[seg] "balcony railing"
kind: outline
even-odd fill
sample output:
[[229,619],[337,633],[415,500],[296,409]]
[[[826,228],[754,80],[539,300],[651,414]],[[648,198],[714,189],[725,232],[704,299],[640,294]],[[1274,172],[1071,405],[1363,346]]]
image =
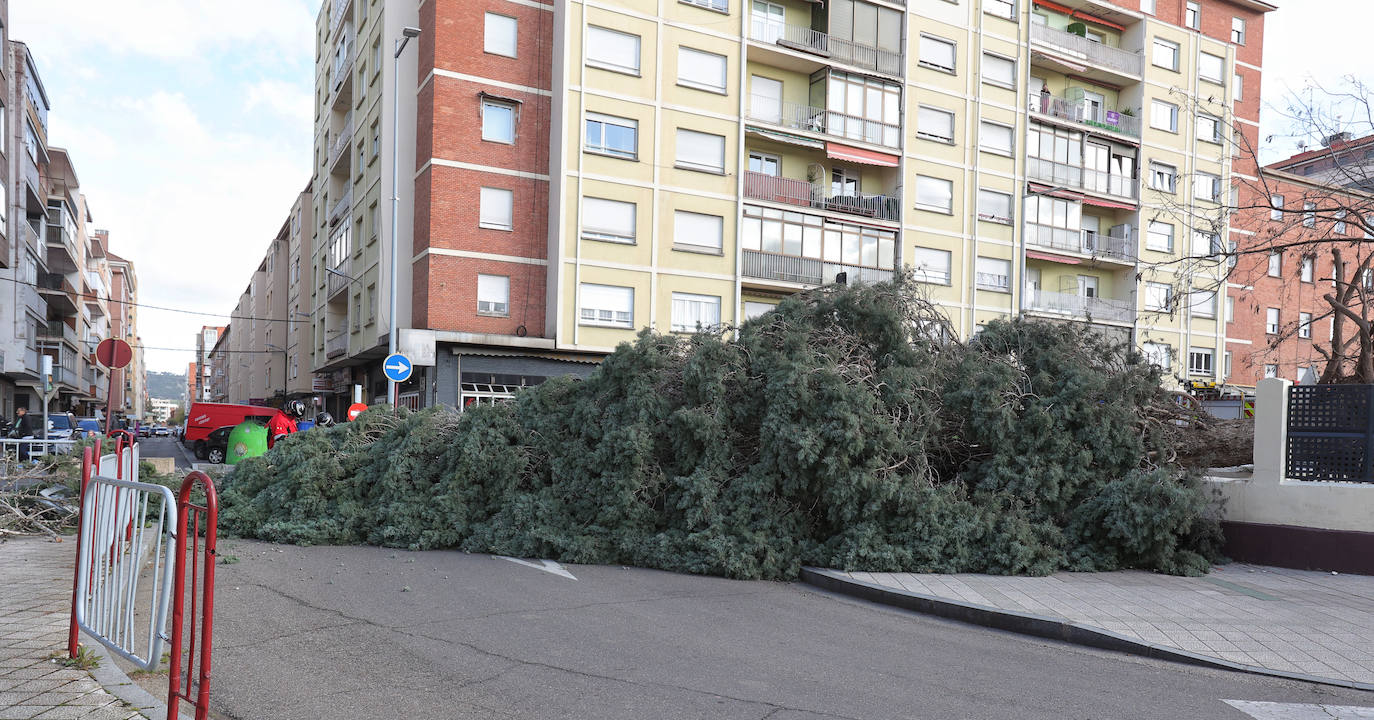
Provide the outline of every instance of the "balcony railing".
[[1034,223],[1026,223],[1026,244],[1038,247],[1098,256],[1130,263],[1136,259],[1135,236],[1133,228],[1129,226],[1104,233],[1055,227]]
[[903,54],[839,38],[802,26],[772,22],[755,17],[751,23],[751,39],[761,42],[777,44],[781,46],[826,57],[835,62],[894,76],[901,76],[903,68]]
[[328,166],[331,170],[339,158],[346,150],[353,136],[354,131],[353,122],[353,114],[350,110],[346,115],[338,134],[330,144],[328,154]]
[[1052,161],[1039,158],[1027,158],[1027,174],[1030,178],[1059,186],[1134,200],[1138,199],[1138,182],[1136,178]]
[[1051,47],[1060,54],[1078,60],[1095,64],[1113,71],[1133,76],[1141,75],[1143,64],[1142,53],[1124,50],[1093,41],[1076,34],[1038,24],[1032,24],[1030,36],[1033,42]]
[[46,338],[63,340],[74,347],[79,347],[79,337],[76,331],[65,323],[60,321],[50,321],[39,328],[40,336]]
[[1078,318],[1086,317],[1096,320],[1116,322],[1132,322],[1135,316],[1135,307],[1131,302],[1120,300],[1083,296],[1075,294],[1038,290],[1032,290],[1027,293],[1028,306],[1031,310],[1068,316]]
[[344,19],[351,0],[334,0],[331,7],[329,36],[333,36]]
[[326,357],[332,359],[346,354],[348,347],[348,333],[344,332],[340,332],[327,338],[325,346]]
[[327,291],[326,295],[327,299],[332,299],[339,293],[343,291],[347,288],[350,281],[351,260],[346,258],[336,266],[326,271],[327,280],[326,285]]
[[872,283],[892,281],[893,271],[828,262],[819,259],[777,254],[751,250],[743,250],[743,263],[742,274],[747,277],[813,285],[818,285],[834,282],[837,274],[842,272],[847,274],[847,283]]
[[977,272],[975,275],[976,284],[978,288],[985,289],[1007,291],[1010,287],[1010,279],[1008,275],[991,273]]
[[763,173],[748,171],[745,177],[745,194],[748,198],[856,215],[883,220],[900,221],[901,204],[899,199],[888,196],[860,194],[847,196],[827,196],[826,187],[822,184],[787,178],[776,177]]
[[1036,113],[1086,125],[1135,138],[1141,138],[1141,125],[1138,117],[1111,110],[1079,100],[1075,101],[1046,94],[1032,95],[1028,102],[1030,112]]
[[351,209],[352,199],[352,191],[351,187],[343,196],[332,205],[329,212],[328,219],[331,223],[340,215],[347,212]]
[[[48,262],[48,252],[47,247],[40,237],[39,231],[28,222],[21,222],[23,237],[28,244],[39,256],[42,262],[46,265]],[[77,255],[72,253],[73,262]]]
[[752,95],[748,115],[751,120],[801,130],[829,135],[834,137],[860,141],[892,148],[900,147],[901,131],[900,126],[765,96]]
[[335,58],[332,68],[331,92],[337,92],[342,88],[344,83],[350,79],[352,65],[356,54],[356,44],[350,41],[344,45],[342,54]]

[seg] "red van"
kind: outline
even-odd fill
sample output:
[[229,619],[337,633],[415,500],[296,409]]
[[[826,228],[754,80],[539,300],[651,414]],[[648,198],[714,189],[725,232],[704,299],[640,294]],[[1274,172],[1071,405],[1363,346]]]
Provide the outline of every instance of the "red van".
[[218,403],[194,402],[187,416],[182,442],[186,446],[192,448],[198,457],[203,455],[209,434],[220,427],[237,425],[250,417],[261,417],[265,420],[273,416],[277,410],[271,407]]

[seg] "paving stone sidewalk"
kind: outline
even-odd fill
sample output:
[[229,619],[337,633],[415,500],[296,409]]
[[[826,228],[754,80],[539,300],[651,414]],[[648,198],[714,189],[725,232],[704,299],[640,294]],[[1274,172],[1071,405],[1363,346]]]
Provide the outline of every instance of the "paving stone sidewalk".
[[1047,577],[1018,577],[892,573],[838,573],[853,579],[925,595],[999,609],[1062,619],[1111,631],[1132,638],[1256,667],[1374,685],[1374,577],[1291,570],[1238,564],[1215,568],[1207,577],[1184,578],[1137,571],[1101,573],[1060,573]]
[[79,718],[91,720],[142,720],[144,716],[107,692],[85,671],[65,667],[48,659],[55,652],[65,652],[66,647],[74,558],[71,542],[55,543],[43,538],[16,538],[0,543],[0,720]]

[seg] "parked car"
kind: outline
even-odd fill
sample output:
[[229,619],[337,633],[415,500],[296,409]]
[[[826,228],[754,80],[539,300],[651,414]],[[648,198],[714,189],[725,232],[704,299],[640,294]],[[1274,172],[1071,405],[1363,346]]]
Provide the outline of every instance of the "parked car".
[[235,426],[224,426],[211,432],[198,447],[203,448],[203,452],[198,449],[196,454],[199,458],[215,464],[224,463],[227,453],[229,436]]
[[47,434],[47,439],[70,439],[76,426],[75,418],[69,414],[61,413],[49,414],[48,422],[49,426],[49,430]]
[[86,438],[100,436],[103,432],[103,428],[101,422],[95,418],[92,417],[88,418],[78,418],[75,436],[78,438]]
[[158,426],[152,429],[152,435],[159,437],[170,437],[172,433],[169,427],[163,426]]
[[184,435],[182,442],[193,449],[198,457],[204,458],[206,453],[206,441],[210,433],[222,427],[236,425],[251,417],[259,417],[264,422],[276,412],[273,408],[260,406],[197,402],[192,405],[187,417]]
[[152,430],[152,426],[144,424],[140,424],[137,430],[137,434],[141,437],[150,437]]

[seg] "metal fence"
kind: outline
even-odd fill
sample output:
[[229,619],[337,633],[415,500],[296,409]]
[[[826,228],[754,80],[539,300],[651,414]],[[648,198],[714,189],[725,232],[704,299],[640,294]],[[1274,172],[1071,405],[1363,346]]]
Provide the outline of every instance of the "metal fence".
[[1307,481],[1374,482],[1374,385],[1295,385],[1289,388],[1288,399],[1286,469],[1286,478]]

